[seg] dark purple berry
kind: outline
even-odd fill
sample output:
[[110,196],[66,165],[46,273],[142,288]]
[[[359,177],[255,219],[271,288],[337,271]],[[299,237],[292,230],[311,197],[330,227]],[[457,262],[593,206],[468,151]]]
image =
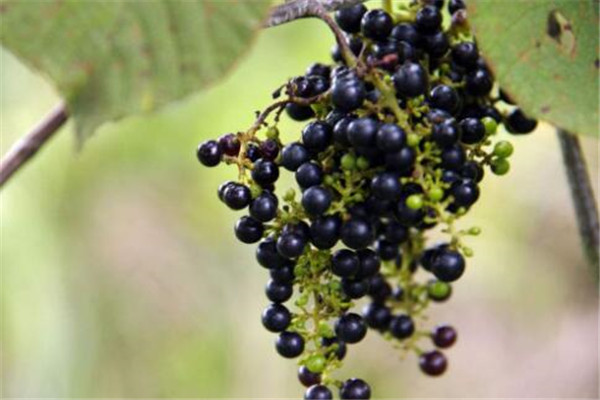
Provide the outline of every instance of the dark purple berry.
[[236,236],[241,242],[249,244],[258,242],[262,237],[264,230],[263,224],[259,221],[253,218],[248,216],[244,216],[236,222],[234,230]]
[[219,164],[221,160],[222,155],[222,151],[218,143],[214,140],[210,140],[204,142],[200,144],[197,150],[197,156],[199,161],[205,166],[209,167],[213,167]]
[[364,320],[360,315],[352,313],[342,315],[335,325],[335,331],[338,338],[346,343],[352,344],[361,341],[365,336],[367,332],[367,327]]
[[440,325],[435,327],[431,335],[433,343],[439,348],[447,348],[452,346],[456,341],[457,337],[457,333],[455,329],[451,326],[447,325]]
[[353,378],[344,382],[340,390],[340,398],[343,400],[366,400],[370,399],[371,394],[371,390],[368,384],[362,380],[357,378]]
[[284,306],[280,304],[272,304],[263,311],[262,318],[262,322],[264,327],[268,330],[272,332],[282,332],[287,329],[291,322],[291,314],[288,309]]
[[447,360],[443,353],[437,350],[433,350],[424,353],[419,356],[419,361],[420,369],[426,374],[432,376],[438,376],[444,373],[447,367]]
[[276,341],[276,349],[278,353],[282,356],[286,358],[294,358],[300,355],[304,350],[305,343],[303,338],[298,333],[294,332],[282,332],[279,336]]

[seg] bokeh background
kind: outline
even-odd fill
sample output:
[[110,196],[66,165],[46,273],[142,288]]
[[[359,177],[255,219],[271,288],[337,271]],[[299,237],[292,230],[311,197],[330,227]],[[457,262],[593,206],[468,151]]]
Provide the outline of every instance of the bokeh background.
[[[225,81],[207,91],[149,116],[135,117],[104,127],[77,153],[70,123],[1,191],[2,396],[7,397],[91,397],[300,398],[302,390],[296,380],[295,362],[279,358],[273,348],[274,336],[262,328],[259,316],[267,302],[262,293],[267,273],[254,263],[253,248],[235,242],[231,227],[240,214],[228,210],[216,199],[217,184],[236,175],[225,166],[210,170],[199,166],[194,155],[198,141],[250,126],[255,111],[268,104],[271,92],[290,76],[301,73],[312,61],[327,61],[332,38],[322,23],[306,20],[262,32],[253,51]],[[376,398],[427,397],[545,397],[598,398],[598,294],[582,254],[556,137],[550,127],[543,125],[532,135],[514,138],[516,150],[508,177],[487,176],[480,201],[461,224],[481,226],[484,234],[470,240],[475,253],[465,277],[456,285],[452,301],[432,308],[431,321],[448,322],[459,328],[458,344],[449,351],[450,369],[443,377],[434,379],[420,375],[414,355],[402,361],[394,350],[374,333],[350,350],[343,376],[359,376],[374,384]],[[60,100],[53,88],[5,51],[1,51],[1,153]],[[598,141],[582,140],[596,192],[598,188]],[[282,125],[285,138],[297,136],[302,126],[288,121]]]

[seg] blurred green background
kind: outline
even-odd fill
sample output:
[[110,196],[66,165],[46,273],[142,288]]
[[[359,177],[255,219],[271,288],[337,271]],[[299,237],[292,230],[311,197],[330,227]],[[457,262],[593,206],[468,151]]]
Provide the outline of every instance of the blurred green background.
[[[131,118],[105,127],[77,153],[71,123],[1,191],[2,389],[3,397],[190,397],[299,398],[303,390],[296,381],[295,363],[278,357],[273,348],[274,336],[262,328],[259,316],[267,302],[262,291],[268,274],[254,263],[253,248],[236,243],[231,227],[240,214],[227,210],[215,197],[219,182],[235,177],[235,170],[222,167],[210,170],[199,166],[194,155],[198,141],[246,128],[253,122],[254,111],[268,105],[270,93],[290,76],[300,74],[312,61],[327,61],[332,38],[322,23],[306,20],[262,32],[254,50],[223,83],[154,115]],[[556,137],[549,126],[543,125],[532,136],[513,138],[516,150],[510,175],[502,177],[487,176],[479,203],[461,224],[481,226],[484,234],[470,240],[475,253],[464,279],[457,283],[452,301],[431,308],[431,321],[452,323],[460,331],[458,344],[449,351],[450,369],[443,377],[434,379],[420,375],[414,355],[403,361],[385,341],[373,334],[351,350],[342,376],[357,376],[372,382],[376,397],[549,397],[594,398],[598,396],[598,295],[582,255]],[[1,153],[60,100],[51,86],[5,51],[1,51]],[[596,192],[598,179],[598,142],[583,139]],[[287,121],[282,125],[285,138],[298,137],[301,126]]]

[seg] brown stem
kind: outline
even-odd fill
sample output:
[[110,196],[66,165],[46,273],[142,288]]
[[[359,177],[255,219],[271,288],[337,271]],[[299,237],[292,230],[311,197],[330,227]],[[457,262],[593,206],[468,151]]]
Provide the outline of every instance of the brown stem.
[[585,252],[591,267],[594,277],[598,280],[599,270],[599,247],[600,237],[599,233],[600,227],[598,213],[594,194],[591,186],[588,172],[579,141],[577,136],[565,131],[559,129],[557,132],[561,148],[564,163],[574,205],[580,235]]
[[340,8],[365,2],[367,0],[292,0],[284,2],[285,3],[273,8],[265,24],[265,27],[271,27],[283,24],[297,19],[315,16],[315,7],[317,6],[327,12],[334,11]]
[[14,173],[18,170],[29,160],[34,156],[37,152],[67,120],[68,116],[65,105],[61,103],[57,106],[27,134],[17,141],[0,161],[0,187],[2,187]]

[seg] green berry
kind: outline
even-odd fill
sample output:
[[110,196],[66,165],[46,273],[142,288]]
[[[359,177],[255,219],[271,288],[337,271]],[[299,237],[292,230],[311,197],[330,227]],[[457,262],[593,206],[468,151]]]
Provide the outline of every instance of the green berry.
[[513,153],[514,149],[512,144],[510,142],[506,141],[501,141],[497,143],[496,144],[494,148],[493,153],[493,154],[501,158],[506,158],[510,157]]
[[471,227],[468,231],[469,234],[475,236],[479,235],[481,232],[481,228],[477,227]]
[[406,205],[410,208],[414,210],[417,210],[423,207],[423,199],[421,195],[415,194],[410,196],[406,199]]
[[368,169],[370,165],[368,160],[365,157],[361,156],[357,158],[356,164],[359,170],[364,170]]
[[266,136],[269,139],[277,139],[279,136],[279,131],[277,127],[274,127],[272,126],[267,129]]
[[333,176],[331,175],[326,175],[324,179],[324,183],[329,186],[333,185],[333,184],[335,180]]
[[462,249],[462,253],[467,257],[472,257],[473,255],[473,250],[471,248],[467,247],[463,247]]
[[315,373],[319,373],[323,371],[326,365],[326,361],[325,357],[321,354],[313,354],[306,359],[305,365],[311,372]]
[[501,175],[505,175],[510,169],[510,165],[509,161],[504,158],[497,158],[491,161],[491,169],[494,174],[501,176]]
[[320,336],[327,337],[333,337],[334,335],[333,329],[331,327],[326,321],[320,321],[318,327],[318,333]]
[[435,186],[431,188],[430,188],[428,192],[428,195],[429,199],[435,202],[441,201],[444,195],[444,190],[439,187]]
[[420,139],[419,135],[412,133],[407,136],[407,144],[411,147],[415,147],[419,145]]
[[355,169],[357,165],[357,161],[355,156],[352,154],[346,153],[341,159],[341,166],[343,170],[351,171]]
[[287,190],[284,195],[283,198],[285,201],[290,202],[294,200],[295,196],[295,190],[291,188]]
[[429,283],[427,288],[429,297],[436,299],[443,299],[448,297],[451,291],[451,287],[448,283],[440,281],[433,281]]
[[485,117],[480,120],[484,124],[486,135],[493,135],[496,133],[497,129],[497,123],[493,118],[489,117]]

